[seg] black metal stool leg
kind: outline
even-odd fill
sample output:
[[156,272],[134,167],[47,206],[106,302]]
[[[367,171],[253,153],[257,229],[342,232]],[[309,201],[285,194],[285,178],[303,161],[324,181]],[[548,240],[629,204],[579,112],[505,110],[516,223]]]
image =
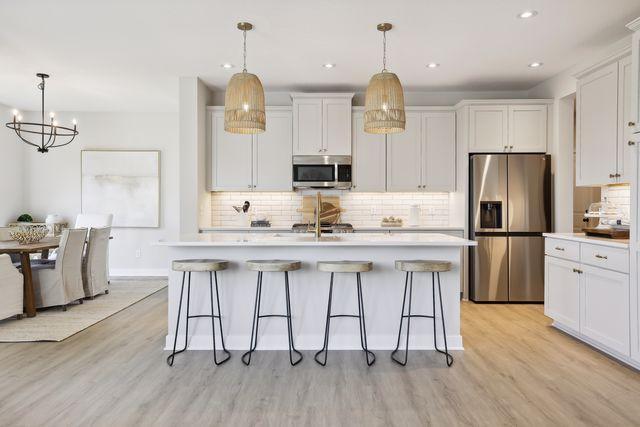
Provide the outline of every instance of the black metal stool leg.
[[367,365],[370,366],[375,362],[376,358],[374,353],[368,350],[366,328],[364,308],[362,292],[361,281],[361,277],[359,271],[356,275],[357,283],[358,303],[358,307],[360,326],[361,344],[363,349],[365,353],[365,357]]
[[[331,316],[332,296],[333,288],[334,274],[332,271],[330,278],[330,286],[329,291],[327,312],[326,319],[325,329],[324,342],[322,349],[315,354],[314,358],[316,362],[323,366],[326,366],[327,359],[328,353],[328,345],[330,325]],[[324,351],[324,361],[321,361],[319,357]]]
[[[411,312],[412,292],[413,276],[413,272],[406,272],[405,286],[404,291],[400,325],[398,334],[397,343],[395,350],[391,353],[391,357],[393,361],[403,366],[406,366],[408,359],[408,348],[410,332],[410,321],[412,316]],[[407,319],[407,331],[405,352],[405,356],[403,361],[395,357],[395,355],[399,350],[402,328],[403,323],[405,316]],[[408,314],[404,316],[406,298],[408,289],[409,289],[409,295]],[[409,275],[411,278],[410,284],[408,288],[409,281]]]
[[258,272],[258,276],[256,288],[256,293],[252,326],[250,345],[249,351],[244,353],[241,358],[244,364],[248,366],[251,361],[251,355],[255,350],[257,346],[258,330],[259,326],[260,312],[260,306],[262,283],[262,278],[263,272]]
[[[292,322],[291,317],[290,295],[288,273],[289,272],[285,271],[285,284],[286,304],[286,308],[287,312],[286,315],[288,328],[289,350],[289,356],[291,365],[295,366],[302,361],[303,357],[301,353],[295,348],[293,338]],[[299,357],[294,363],[293,357],[293,353],[296,353]]]
[[[440,273],[439,272],[435,273],[432,273],[433,305],[434,313],[434,346],[436,350],[440,353],[444,354],[446,358],[446,362],[449,367],[453,364],[453,357],[448,351],[446,332],[441,291],[440,277]],[[444,342],[445,349],[443,351],[437,347],[436,328],[435,303],[435,277],[436,273],[438,280],[438,290],[440,311],[442,327]]]
[[180,295],[178,311],[175,330],[174,335],[174,340],[173,349],[171,355],[167,357],[167,364],[172,367],[175,355],[180,352],[176,352],[176,348],[180,319],[184,287],[186,272],[183,272],[182,282]]
[[[226,350],[224,342],[222,325],[221,320],[221,314],[218,289],[217,272],[209,272],[210,278],[211,315],[212,329],[213,350],[214,364],[219,365],[229,360],[231,354]],[[215,323],[216,318],[218,319],[222,346],[222,351],[225,353],[226,357],[219,361],[217,357]],[[216,317],[214,310],[214,286],[212,277],[215,273],[215,294],[217,305],[218,314]]]

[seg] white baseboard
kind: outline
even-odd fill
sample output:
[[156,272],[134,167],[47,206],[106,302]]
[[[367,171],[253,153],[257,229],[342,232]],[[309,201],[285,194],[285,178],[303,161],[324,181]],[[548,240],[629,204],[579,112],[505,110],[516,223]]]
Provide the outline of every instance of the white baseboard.
[[110,269],[110,277],[161,277],[168,278],[168,269]]
[[[277,335],[260,335],[257,350],[288,350],[288,341],[286,333]],[[329,345],[329,350],[361,350],[359,336],[343,335],[337,335],[330,338]],[[393,350],[396,344],[397,336],[385,335],[367,335],[369,350]],[[299,350],[319,350],[322,346],[324,335],[302,335],[294,337],[295,346]],[[230,350],[247,350],[251,335],[230,335],[225,337],[225,347]],[[188,350],[213,350],[210,334],[204,335],[194,335],[189,337]],[[422,335],[410,340],[409,346],[410,350],[434,350],[432,335]],[[464,350],[461,335],[447,335],[447,342],[449,350]],[[165,350],[171,350],[173,346],[174,335],[166,335]],[[178,335],[177,349],[184,347],[184,335]],[[438,348],[444,349],[442,337],[438,335]],[[220,348],[219,336],[216,348]],[[401,348],[404,343],[401,341]]]

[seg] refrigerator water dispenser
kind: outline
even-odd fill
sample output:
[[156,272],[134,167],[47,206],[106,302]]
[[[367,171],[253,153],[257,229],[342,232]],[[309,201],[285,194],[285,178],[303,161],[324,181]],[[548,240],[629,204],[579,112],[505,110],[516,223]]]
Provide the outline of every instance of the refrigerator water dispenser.
[[502,201],[480,201],[480,225],[482,229],[497,229],[502,228]]

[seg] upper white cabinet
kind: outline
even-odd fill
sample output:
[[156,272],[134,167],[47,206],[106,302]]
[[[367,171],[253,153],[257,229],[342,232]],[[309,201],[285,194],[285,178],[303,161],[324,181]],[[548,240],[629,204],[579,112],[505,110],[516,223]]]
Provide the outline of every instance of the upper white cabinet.
[[631,61],[629,57],[624,57],[618,61],[578,75],[576,106],[576,184],[580,186],[590,186],[625,182],[629,182],[628,173],[630,169],[628,163],[630,132],[629,122],[632,115],[632,92],[630,88],[632,81]]
[[224,108],[215,106],[210,112],[210,151],[211,155],[210,164],[210,191],[290,191],[292,187],[292,115],[290,109],[283,107],[268,107],[266,113],[266,131],[262,133],[253,135],[243,135],[224,132]]
[[524,153],[544,153],[547,149],[547,137],[548,133],[547,124],[547,105],[541,104],[528,104],[524,100],[522,104],[506,105],[469,105],[469,123],[468,134],[469,152],[474,153],[482,152],[495,153],[503,152]]
[[306,93],[291,93],[293,104],[293,155],[351,155],[351,129],[352,119],[351,114],[353,93],[332,93],[328,94],[316,93],[312,94]]
[[638,18],[626,26],[634,32],[632,39],[632,54],[631,85],[630,90],[631,100],[631,106],[630,117],[626,125],[636,134],[640,134],[640,18]]
[[456,181],[456,120],[454,111],[407,111],[405,132],[390,134],[387,139],[387,191],[414,192],[418,191],[433,192],[439,191],[443,192],[455,191]]
[[352,133],[352,191],[371,192],[384,192],[386,188],[386,151],[385,136],[382,134],[372,134],[364,132],[364,114],[361,110],[353,112]]

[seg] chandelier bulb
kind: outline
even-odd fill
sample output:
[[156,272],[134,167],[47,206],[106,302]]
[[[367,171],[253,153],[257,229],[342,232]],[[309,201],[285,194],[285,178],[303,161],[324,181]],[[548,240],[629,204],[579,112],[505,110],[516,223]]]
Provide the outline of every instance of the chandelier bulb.
[[19,115],[19,111],[17,109],[13,109],[12,112],[13,116],[15,117]]
[[72,120],[72,124],[75,126],[77,125],[77,121],[74,117]]
[[50,112],[49,115],[49,116],[52,120],[55,116],[55,113],[54,112]]
[[23,118],[23,116],[19,114],[18,114],[17,118],[18,122],[21,122]]

